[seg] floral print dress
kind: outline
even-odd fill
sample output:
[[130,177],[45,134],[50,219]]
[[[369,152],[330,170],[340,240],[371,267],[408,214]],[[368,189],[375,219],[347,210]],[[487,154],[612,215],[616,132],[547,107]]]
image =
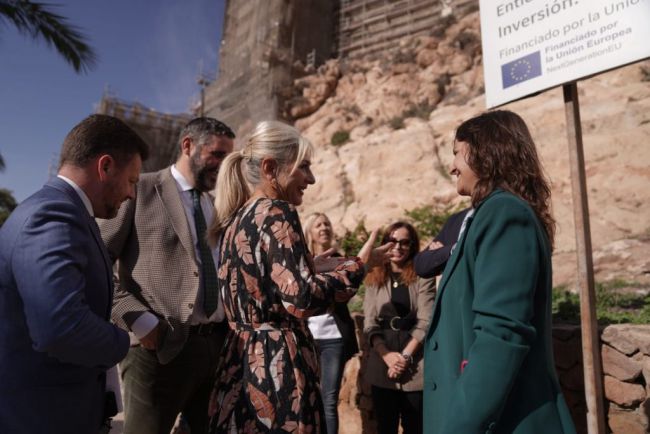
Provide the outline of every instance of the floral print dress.
[[241,208],[224,231],[220,249],[219,286],[227,318],[233,330],[224,350],[210,404],[210,433],[255,433],[259,432],[316,433],[324,432],[323,408],[319,390],[318,363],[306,317],[325,313],[334,301],[346,301],[354,294],[364,275],[363,267],[358,261],[349,260],[332,272],[316,274],[309,258],[298,215],[294,207],[287,202],[261,198]]

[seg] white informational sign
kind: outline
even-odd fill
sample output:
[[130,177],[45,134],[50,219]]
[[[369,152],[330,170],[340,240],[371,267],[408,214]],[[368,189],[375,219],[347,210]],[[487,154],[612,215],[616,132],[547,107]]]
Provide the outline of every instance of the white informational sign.
[[486,101],[488,107],[495,107],[537,92],[620,66],[650,57],[650,0],[479,0],[480,10]]

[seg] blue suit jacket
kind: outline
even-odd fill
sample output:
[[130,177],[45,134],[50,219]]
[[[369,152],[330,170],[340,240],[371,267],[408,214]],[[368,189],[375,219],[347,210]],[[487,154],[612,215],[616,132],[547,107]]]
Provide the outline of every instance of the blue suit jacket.
[[19,205],[0,230],[0,433],[96,433],[102,421],[106,369],[114,365],[125,356],[129,346],[128,334],[109,322],[113,288],[110,262],[96,225],[73,188],[58,177]]
[[467,208],[450,216],[443,226],[440,233],[433,239],[442,243],[444,246],[434,250],[424,250],[418,253],[414,259],[414,267],[417,275],[423,278],[432,278],[442,273],[451,254],[451,250],[458,240],[458,236],[464,219],[471,208]]

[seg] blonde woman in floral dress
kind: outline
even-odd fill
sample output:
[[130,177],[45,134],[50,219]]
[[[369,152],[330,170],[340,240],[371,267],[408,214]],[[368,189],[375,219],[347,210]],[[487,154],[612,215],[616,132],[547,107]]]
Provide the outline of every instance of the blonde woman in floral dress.
[[305,244],[296,206],[301,204],[304,190],[316,181],[309,166],[313,147],[294,128],[279,122],[263,122],[258,124],[242,151],[232,154],[223,162],[217,184],[216,219],[211,229],[211,238],[218,243],[220,253],[219,286],[227,318],[234,332],[226,346],[210,406],[210,433],[246,433],[267,432],[316,433],[325,432],[322,400],[319,391],[318,362],[305,318],[323,313],[336,301],[345,301],[354,295],[364,276],[363,263],[355,258],[310,257]]

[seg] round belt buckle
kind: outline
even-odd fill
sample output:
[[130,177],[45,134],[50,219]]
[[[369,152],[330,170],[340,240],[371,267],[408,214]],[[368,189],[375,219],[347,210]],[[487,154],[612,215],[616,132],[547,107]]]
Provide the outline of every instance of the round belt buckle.
[[389,324],[390,328],[394,331],[398,331],[400,330],[394,323],[394,321],[399,320],[401,320],[401,317],[396,316],[390,319]]

